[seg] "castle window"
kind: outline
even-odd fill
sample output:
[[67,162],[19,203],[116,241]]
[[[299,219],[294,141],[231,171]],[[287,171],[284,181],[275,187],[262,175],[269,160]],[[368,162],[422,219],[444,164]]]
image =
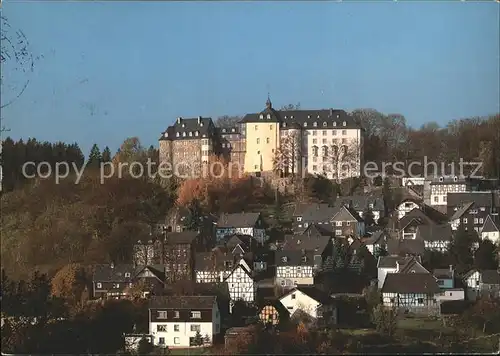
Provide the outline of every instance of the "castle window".
[[264,118],[263,114],[260,114],[259,118],[262,119]]
[[344,120],[343,122],[343,126],[346,126],[346,122]]
[[337,124],[334,120],[333,125],[333,126],[337,126]]
[[307,122],[304,122],[303,126],[306,127],[307,127]]
[[313,125],[315,127],[317,127],[317,122],[314,122]]
[[267,114],[267,119],[271,119],[271,115],[269,114]]
[[186,137],[186,132],[183,132],[182,136],[185,137]]
[[286,127],[286,123],[282,123],[284,124],[281,126]]
[[342,135],[346,135],[347,131],[346,133],[346,130],[342,130]]
[[270,142],[270,138],[266,138],[266,143],[269,144]]
[[255,125],[255,131],[259,130],[258,129],[258,125]]
[[195,136],[199,136],[199,132],[197,130],[195,133]]
[[176,136],[179,137],[180,135],[179,131],[178,133],[177,131]]
[[257,144],[260,144],[260,138],[257,138],[256,140]]
[[327,122],[323,122],[323,127],[326,127],[327,126]]
[[189,135],[190,137],[194,135],[193,134],[192,132],[189,132]]
[[273,125],[270,125],[270,130],[273,130]]

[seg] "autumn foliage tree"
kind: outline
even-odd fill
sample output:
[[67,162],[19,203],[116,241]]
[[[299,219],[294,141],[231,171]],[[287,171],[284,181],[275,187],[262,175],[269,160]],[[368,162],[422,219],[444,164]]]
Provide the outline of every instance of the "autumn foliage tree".
[[79,264],[68,264],[58,271],[53,278],[51,283],[52,295],[62,298],[70,305],[74,305],[80,302],[87,283],[86,273],[84,267]]

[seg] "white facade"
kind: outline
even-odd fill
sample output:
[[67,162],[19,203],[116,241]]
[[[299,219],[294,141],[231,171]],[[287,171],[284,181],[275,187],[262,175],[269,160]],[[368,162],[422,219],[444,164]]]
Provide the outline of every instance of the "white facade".
[[317,308],[321,305],[320,303],[299,290],[295,290],[290,293],[284,296],[280,299],[281,304],[289,311],[290,315],[294,313],[298,309],[308,314],[313,318],[318,318]]
[[500,239],[500,232],[496,231],[497,232],[481,232],[481,239],[488,239],[494,243],[498,244]]
[[247,235],[251,236],[261,244],[267,241],[267,237],[265,233],[265,229],[260,229],[252,227],[247,227],[243,228],[216,228],[216,239],[218,243],[226,237],[226,236],[236,234]]
[[383,268],[379,267],[377,272],[378,282],[378,288],[381,289],[382,289],[385,279],[388,273],[396,273],[398,269],[397,265],[396,267],[387,268],[389,267],[387,267]]
[[314,285],[314,277],[313,266],[305,266],[278,266],[276,270],[276,284],[285,287],[295,287],[298,285]]
[[480,275],[479,271],[475,271],[471,274],[466,277],[465,282],[467,289],[467,299],[471,300],[475,300],[478,295],[479,295],[480,285]]
[[383,301],[383,305],[387,307],[398,307],[402,308],[406,307],[413,308],[420,308],[425,307],[429,305],[429,303],[433,304],[437,303],[436,302],[435,298],[431,298],[431,296],[427,294],[419,293],[404,294],[396,293],[383,293],[382,296]]
[[454,289],[448,289],[444,290],[439,294],[435,295],[436,300],[440,301],[438,302],[457,300],[464,300],[465,298],[465,293],[464,289],[458,288]]
[[412,201],[403,201],[397,208],[398,216],[398,220],[400,220],[402,218],[412,210],[415,209],[420,209],[419,205],[416,203]]
[[447,251],[448,247],[450,243],[449,241],[430,241],[424,240],[424,245],[425,249],[433,251],[436,251],[443,252]]
[[149,329],[150,333],[153,337],[153,345],[162,347],[177,348],[186,348],[191,346],[190,338],[194,338],[199,331],[204,340],[204,345],[212,344],[214,336],[220,333],[220,314],[216,305],[215,305],[212,312],[212,321],[208,322],[199,322],[195,321],[183,322],[182,321],[176,322],[164,322],[162,321],[152,322],[150,317]]
[[[328,179],[339,179],[351,177],[357,177],[361,175],[361,162],[363,139],[361,129],[346,128],[347,123],[342,121],[336,122],[336,128],[323,127],[324,123],[319,119],[317,123],[313,123],[313,127],[305,127],[303,132],[305,140],[303,140],[307,158],[305,163],[307,168],[307,172],[311,174],[325,174]],[[339,159],[333,151],[335,147],[340,150],[347,148],[346,154],[344,154],[345,159]]]

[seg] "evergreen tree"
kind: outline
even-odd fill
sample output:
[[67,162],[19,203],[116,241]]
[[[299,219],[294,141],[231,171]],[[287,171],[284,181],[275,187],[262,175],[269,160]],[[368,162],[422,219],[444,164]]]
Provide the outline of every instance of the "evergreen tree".
[[486,270],[497,269],[498,263],[496,259],[496,247],[493,242],[488,239],[484,239],[479,243],[479,247],[476,251],[474,257],[474,267],[480,270]]
[[473,263],[472,247],[474,240],[473,236],[465,230],[465,228],[461,222],[456,232],[453,240],[449,246],[449,253],[454,264],[456,268],[459,273],[464,273],[472,267]]
[[194,341],[196,346],[202,346],[204,341],[202,336],[199,330],[196,331],[196,332]]
[[375,225],[374,216],[373,211],[369,208],[367,208],[363,213],[363,219],[365,223],[366,226],[371,226]]
[[110,150],[108,146],[106,146],[103,151],[102,154],[101,158],[102,162],[110,162],[112,159],[112,155]]
[[87,167],[99,167],[102,160],[102,158],[101,153],[97,144],[94,144],[91,149],[88,159]]
[[200,202],[197,200],[195,200],[187,207],[189,212],[185,219],[184,224],[187,230],[191,230],[193,231],[197,230],[202,227],[203,223],[203,213]]
[[384,204],[385,216],[388,216],[391,211],[392,213],[394,201],[393,200],[393,194],[392,194],[390,182],[388,178],[385,178],[383,182],[383,188],[382,188]]

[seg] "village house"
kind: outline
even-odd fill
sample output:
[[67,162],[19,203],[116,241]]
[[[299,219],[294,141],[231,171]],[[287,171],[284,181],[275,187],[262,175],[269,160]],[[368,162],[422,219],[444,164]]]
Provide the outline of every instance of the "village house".
[[257,290],[257,286],[252,275],[252,271],[244,259],[240,259],[236,265],[221,282],[226,282],[228,286],[231,301],[230,308],[230,312],[232,312],[232,308],[236,301],[242,301],[248,303],[252,303],[255,301],[255,297]]
[[216,240],[219,244],[226,236],[235,234],[248,235],[252,236],[258,243],[263,244],[267,241],[267,237],[265,229],[265,224],[260,213],[243,213],[227,214],[223,213],[216,224]]
[[122,264],[118,265],[111,264],[107,265],[98,265],[94,266],[94,271],[92,283],[93,287],[93,292],[92,294],[94,298],[110,298],[119,299],[131,296],[131,289],[140,284],[142,289],[143,297],[145,297],[149,294],[160,294],[164,288],[165,282],[165,267],[161,265],[149,266],[135,266],[131,264]]
[[335,202],[334,207],[340,208],[345,205],[346,205],[352,210],[357,212],[360,218],[364,219],[364,213],[367,211],[371,211],[373,215],[374,224],[378,224],[380,218],[384,216],[385,210],[385,206],[383,198],[378,196],[368,195],[360,195],[358,196],[351,196],[339,197]]
[[331,224],[334,226],[335,232],[335,236],[339,237],[342,236],[346,237],[349,236],[354,236],[361,237],[365,235],[365,224],[363,220],[356,211],[352,210],[350,207],[343,205],[337,212],[330,220]]
[[421,203],[419,200],[411,198],[407,198],[403,200],[402,200],[398,206],[396,207],[398,220],[400,220],[407,214],[414,209],[420,209],[421,205]]
[[467,289],[466,294],[468,300],[476,300],[476,299],[486,295],[497,297],[500,297],[500,272],[497,270],[488,270],[480,271],[476,269],[472,269],[464,275],[463,279]]
[[384,283],[387,274],[393,273],[397,273],[401,266],[408,264],[411,261],[415,259],[420,262],[420,257],[414,257],[400,256],[396,255],[394,256],[379,256],[377,264],[378,276],[378,288],[381,289]]
[[168,282],[172,282],[180,280],[190,280],[194,279],[194,264],[195,252],[200,243],[199,239],[201,235],[196,231],[184,231],[178,233],[176,232],[167,234],[166,240],[163,241],[163,263],[166,267],[166,274]]
[[500,206],[499,195],[494,192],[479,192],[458,193],[452,193],[448,194],[448,203],[447,208],[451,226],[453,230],[457,230],[461,223],[466,231],[475,231],[479,233],[489,215],[498,213],[498,209]]
[[392,239],[387,241],[387,251],[389,255],[414,256],[422,256],[425,251],[425,244],[423,240],[419,239]]
[[500,242],[500,225],[498,215],[493,215],[489,214],[486,218],[482,227],[480,230],[480,236],[482,240],[488,239],[494,243],[499,244]]
[[362,240],[363,244],[367,247],[368,251],[377,258],[381,252],[387,250],[387,242],[390,238],[389,234],[384,230],[378,230],[370,234]]
[[381,291],[384,306],[395,308],[405,313],[409,313],[429,315],[437,315],[439,312],[439,305],[435,299],[441,292],[435,278],[429,273],[389,273],[386,277]]
[[[220,333],[221,319],[216,296],[153,296],[149,301],[149,333],[153,338],[153,344],[160,347],[177,348],[211,345],[215,336]],[[196,337],[201,335],[201,341]]]
[[314,267],[318,265],[315,261],[319,261],[321,257],[320,253],[315,259],[315,252],[310,250],[292,249],[275,251],[275,261],[276,269],[275,284],[287,288],[291,288],[300,285],[314,285]]
[[195,274],[197,283],[211,283],[220,281],[221,279],[225,279],[231,272],[236,265],[238,260],[241,258],[239,254],[234,254],[225,246],[218,246],[207,252],[198,252],[195,256]]
[[326,229],[330,228],[331,224],[330,219],[335,215],[338,210],[338,208],[330,206],[327,204],[310,203],[312,204],[297,204],[293,213],[293,217],[292,228],[295,234],[302,234],[309,226],[314,224],[320,226],[325,226]]
[[294,313],[300,318],[300,314],[305,314],[311,318],[316,322],[323,318],[322,322],[331,325],[337,324],[337,309],[334,300],[326,293],[318,289],[314,286],[299,286],[289,291],[279,298],[280,303],[285,307],[290,314],[290,318],[294,320]]
[[453,238],[451,226],[448,224],[441,224],[437,225],[431,224],[433,225],[421,225],[417,227],[415,239],[424,241],[424,246],[426,250],[442,252],[445,252],[448,248]]
[[431,209],[427,209],[424,211],[419,208],[415,208],[409,212],[404,215],[397,223],[400,234],[400,238],[407,239],[415,239],[416,235],[417,227],[424,225],[436,225],[446,221],[446,216],[439,213]]

